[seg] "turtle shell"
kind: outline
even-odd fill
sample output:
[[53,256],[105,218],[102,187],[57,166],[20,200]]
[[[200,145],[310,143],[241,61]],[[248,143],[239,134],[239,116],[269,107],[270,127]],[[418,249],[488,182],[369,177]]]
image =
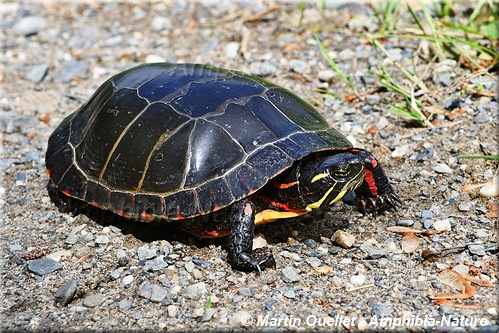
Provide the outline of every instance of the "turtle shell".
[[239,72],[204,65],[158,63],[138,66],[117,74],[106,81],[80,109],[65,118],[50,137],[46,157],[46,165],[51,180],[60,191],[97,207],[140,220],[175,220],[203,215],[227,206],[259,190],[272,178],[308,154],[324,150],[351,148],[351,144],[344,136],[330,126],[313,107],[289,91],[260,78]]

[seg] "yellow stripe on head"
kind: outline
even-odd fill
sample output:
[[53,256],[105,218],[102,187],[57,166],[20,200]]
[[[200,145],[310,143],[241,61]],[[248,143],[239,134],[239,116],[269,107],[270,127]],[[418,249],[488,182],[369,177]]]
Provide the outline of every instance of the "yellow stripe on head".
[[329,176],[329,172],[324,172],[326,173],[320,173],[316,175],[312,178],[311,183],[313,183],[319,180],[328,176]]

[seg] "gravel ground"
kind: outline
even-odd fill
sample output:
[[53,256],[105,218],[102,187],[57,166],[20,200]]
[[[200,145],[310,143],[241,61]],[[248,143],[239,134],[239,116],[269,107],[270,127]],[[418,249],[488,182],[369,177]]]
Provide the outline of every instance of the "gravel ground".
[[[378,91],[361,100],[326,99],[319,109],[328,120],[357,144],[373,152],[382,163],[404,203],[402,210],[377,217],[363,216],[349,206],[337,204],[321,218],[307,217],[271,224],[258,229],[275,254],[277,267],[259,274],[235,271],[227,264],[223,240],[200,241],[162,227],[139,225],[119,221],[111,224],[82,215],[73,216],[59,212],[47,194],[44,155],[49,135],[64,117],[79,107],[106,78],[139,63],[162,61],[207,63],[264,76],[310,100],[325,97],[311,90],[322,87],[341,94],[347,90],[321,57],[310,29],[297,28],[277,8],[278,2],[207,1],[202,4],[164,1],[137,4],[112,2],[97,6],[95,2],[4,2],[0,3],[2,56],[0,62],[0,155],[1,255],[0,259],[1,329],[6,331],[157,330],[180,331],[302,329],[328,330],[381,328],[380,318],[413,318],[412,331],[452,330],[457,333],[469,328],[485,332],[497,332],[497,288],[476,286],[476,295],[460,304],[474,304],[469,309],[437,304],[426,296],[435,292],[452,292],[436,277],[440,271],[449,268],[497,284],[495,218],[490,216],[493,199],[480,197],[477,190],[462,192],[462,186],[492,180],[498,163],[479,159],[456,159],[456,155],[497,154],[498,98],[464,94],[458,89],[464,83],[481,83],[486,89],[497,91],[495,78],[487,73],[473,74],[450,60],[432,64],[427,85],[439,98],[429,104],[435,105],[434,129],[415,127],[387,111],[393,95]],[[375,79],[367,70],[378,61],[370,44],[356,32],[377,28],[369,7],[353,4],[346,9],[329,7],[322,15],[312,3],[305,11],[304,27],[327,21],[328,30],[322,33],[341,68],[353,74],[361,92],[374,87]],[[445,232],[421,237],[421,246],[409,254],[401,249],[402,235],[388,231],[387,227],[398,225],[432,230],[444,228]],[[398,61],[408,66],[419,45],[414,40],[387,40],[385,46]],[[341,248],[330,240],[338,228],[356,238],[351,248]],[[432,261],[422,259],[424,249],[443,253]],[[294,4],[281,4],[294,19],[299,15]],[[475,318],[475,324],[464,323]]]

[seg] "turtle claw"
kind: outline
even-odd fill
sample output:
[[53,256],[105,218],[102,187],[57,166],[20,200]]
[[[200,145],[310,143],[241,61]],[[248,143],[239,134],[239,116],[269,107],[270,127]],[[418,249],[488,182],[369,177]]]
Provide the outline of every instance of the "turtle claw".
[[389,192],[375,197],[359,198],[359,203],[360,209],[363,215],[367,215],[370,211],[376,218],[380,213],[391,210],[396,211],[399,206],[401,206],[402,202],[398,196],[398,195],[392,192]]

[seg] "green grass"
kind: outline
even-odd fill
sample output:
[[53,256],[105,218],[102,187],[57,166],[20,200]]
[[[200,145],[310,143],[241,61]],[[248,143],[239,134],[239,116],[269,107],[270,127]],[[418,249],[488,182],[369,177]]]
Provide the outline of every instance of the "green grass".
[[[480,73],[495,78],[488,70],[498,64],[499,55],[497,44],[499,37],[499,12],[492,0],[478,0],[470,16],[463,16],[454,9],[455,3],[449,0],[434,2],[431,5],[420,3],[417,9],[402,1],[386,0],[374,9],[379,28],[374,32],[359,36],[367,38],[372,45],[378,57],[377,65],[370,71],[378,78],[377,87],[390,91],[395,102],[390,105],[389,111],[417,124],[430,127],[433,115],[429,111],[433,105],[428,104],[427,100],[441,100],[439,88],[428,89],[429,79],[428,70],[433,63],[449,59],[456,60],[458,64],[474,73]],[[418,47],[427,49],[427,53],[415,52],[412,71],[390,58],[389,53],[383,45],[388,38],[395,40],[411,39]],[[356,83],[351,75],[342,71],[318,36],[327,27],[323,26],[314,26],[314,34],[320,53],[341,80],[356,97],[363,99],[363,94],[358,91]],[[385,63],[383,58],[391,60],[389,69]],[[421,68],[427,67],[425,71],[416,71],[416,64]]]
[[499,155],[458,155],[460,156],[456,156],[456,158],[460,158],[475,159],[480,159],[495,160],[499,160]]

